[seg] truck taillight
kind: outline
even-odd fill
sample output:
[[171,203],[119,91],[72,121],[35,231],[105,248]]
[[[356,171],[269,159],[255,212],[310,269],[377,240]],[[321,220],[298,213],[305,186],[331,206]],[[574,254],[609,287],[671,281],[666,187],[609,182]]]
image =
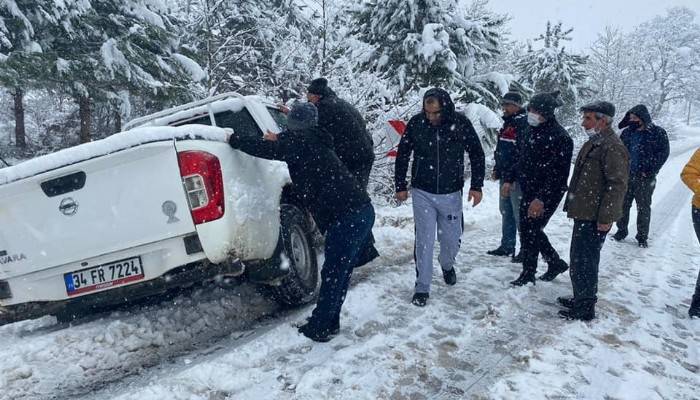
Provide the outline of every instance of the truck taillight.
[[224,215],[224,198],[222,173],[220,163],[217,157],[204,151],[185,151],[178,154],[180,170],[194,223],[199,224],[219,219]]

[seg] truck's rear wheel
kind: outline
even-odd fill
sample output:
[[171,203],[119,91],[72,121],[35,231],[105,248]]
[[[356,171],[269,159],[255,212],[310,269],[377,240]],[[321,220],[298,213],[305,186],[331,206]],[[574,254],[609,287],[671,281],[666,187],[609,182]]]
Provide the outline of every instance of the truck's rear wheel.
[[320,282],[319,268],[313,238],[313,232],[308,220],[300,209],[292,205],[282,204],[280,214],[281,223],[280,236],[281,251],[279,256],[281,261],[280,268],[288,269],[288,274],[284,277],[279,285],[271,287],[273,297],[283,305],[298,305],[307,303],[314,299],[317,294]]

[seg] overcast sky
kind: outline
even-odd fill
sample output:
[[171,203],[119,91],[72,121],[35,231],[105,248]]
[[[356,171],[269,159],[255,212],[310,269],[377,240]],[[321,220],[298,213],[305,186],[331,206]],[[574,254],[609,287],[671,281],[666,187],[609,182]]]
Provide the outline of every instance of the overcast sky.
[[606,25],[618,26],[627,32],[634,26],[657,15],[665,14],[667,8],[675,6],[686,6],[693,10],[700,15],[700,0],[491,0],[489,4],[491,9],[497,12],[510,14],[512,18],[509,27],[514,37],[520,39],[533,39],[545,30],[547,20],[564,22],[564,27],[573,27],[571,47],[577,50],[586,49],[596,38]]

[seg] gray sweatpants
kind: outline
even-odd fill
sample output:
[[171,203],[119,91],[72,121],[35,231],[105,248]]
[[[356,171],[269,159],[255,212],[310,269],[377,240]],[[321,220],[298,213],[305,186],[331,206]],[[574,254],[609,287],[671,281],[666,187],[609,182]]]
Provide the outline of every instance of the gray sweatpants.
[[455,260],[460,247],[463,229],[462,210],[462,191],[448,194],[433,194],[414,188],[411,192],[413,200],[413,209],[416,235],[415,244],[416,281],[415,288],[415,293],[429,293],[433,269],[433,255],[436,232],[440,248],[438,259],[440,265],[443,270],[451,270],[454,266]]

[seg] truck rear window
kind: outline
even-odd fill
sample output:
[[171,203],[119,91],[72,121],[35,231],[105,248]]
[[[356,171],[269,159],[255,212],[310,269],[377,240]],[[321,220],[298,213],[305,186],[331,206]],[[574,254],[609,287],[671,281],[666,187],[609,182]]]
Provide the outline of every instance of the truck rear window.
[[[253,118],[246,108],[238,112],[226,111],[214,114],[217,127],[228,128],[232,128],[236,132],[243,135],[259,137],[262,136],[262,132]],[[208,115],[206,115],[201,117],[192,119],[181,120],[170,124],[172,126],[179,126],[189,124],[211,125],[211,120]]]

